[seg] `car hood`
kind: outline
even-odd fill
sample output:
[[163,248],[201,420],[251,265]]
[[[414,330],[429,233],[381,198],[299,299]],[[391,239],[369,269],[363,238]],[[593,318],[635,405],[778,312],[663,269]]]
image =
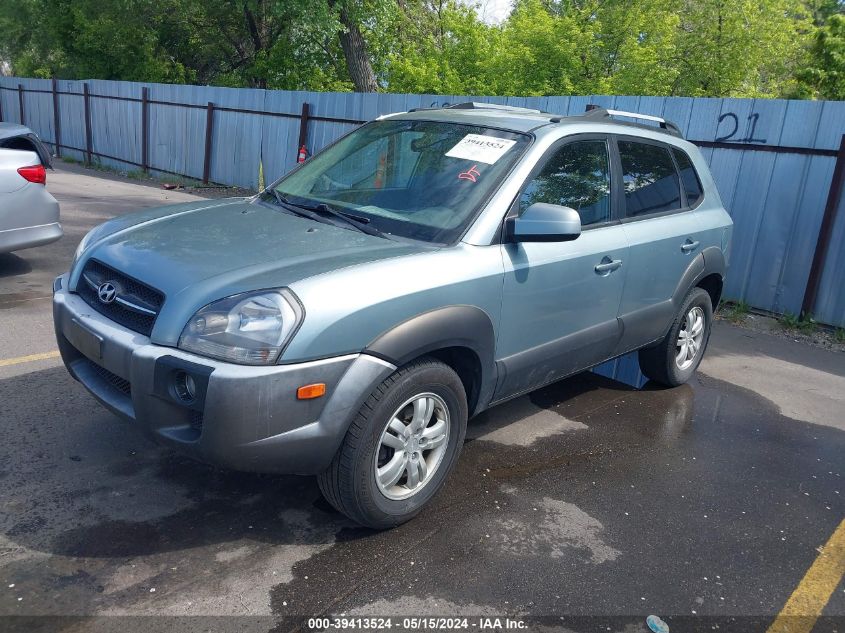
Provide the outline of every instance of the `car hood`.
[[84,262],[92,258],[163,292],[167,299],[157,322],[153,339],[163,342],[175,342],[185,322],[201,307],[220,298],[246,291],[287,286],[299,280],[355,265],[419,252],[430,248],[390,240],[292,215],[277,206],[243,199],[204,201],[149,210],[116,218],[95,229],[71,277],[71,288],[76,287]]

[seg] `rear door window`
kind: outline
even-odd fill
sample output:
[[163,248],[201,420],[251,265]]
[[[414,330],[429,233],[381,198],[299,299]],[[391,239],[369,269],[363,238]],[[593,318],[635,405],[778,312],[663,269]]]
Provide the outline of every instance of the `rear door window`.
[[618,145],[622,168],[627,218],[678,210],[682,208],[680,183],[673,159],[666,147],[659,145],[619,139]]

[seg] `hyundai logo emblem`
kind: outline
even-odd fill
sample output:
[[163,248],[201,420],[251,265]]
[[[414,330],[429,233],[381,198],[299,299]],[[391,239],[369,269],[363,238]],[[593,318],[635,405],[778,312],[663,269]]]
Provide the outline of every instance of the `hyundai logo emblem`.
[[99,286],[97,293],[100,302],[104,304],[110,304],[115,301],[117,294],[117,290],[115,286],[112,282],[105,282]]

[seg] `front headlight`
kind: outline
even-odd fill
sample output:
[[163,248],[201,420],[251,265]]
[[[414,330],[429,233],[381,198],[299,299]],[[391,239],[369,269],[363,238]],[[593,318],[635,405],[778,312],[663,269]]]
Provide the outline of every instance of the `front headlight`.
[[303,318],[304,313],[296,297],[287,288],[278,290],[251,292],[232,296],[212,303],[199,310],[185,327],[180,337],[178,347],[186,351],[234,363],[253,365],[266,365],[274,363]]
[[88,246],[92,240],[92,237],[96,230],[95,228],[86,233],[78,245],[71,261],[70,270],[74,268],[81,255]]

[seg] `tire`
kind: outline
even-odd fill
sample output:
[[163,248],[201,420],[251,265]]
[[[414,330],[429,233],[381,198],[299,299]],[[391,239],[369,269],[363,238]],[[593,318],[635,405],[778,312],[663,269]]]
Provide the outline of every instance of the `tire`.
[[[703,289],[696,287],[687,294],[665,338],[655,345],[639,350],[639,363],[641,371],[650,379],[665,385],[674,387],[687,382],[697,369],[705,352],[709,339],[713,317],[713,310],[709,294]],[[684,337],[693,342],[697,341],[692,358],[688,352],[683,358],[683,363],[678,358],[680,353],[679,338],[689,328],[688,316],[699,316],[703,319],[700,336]],[[689,346],[684,350],[691,350]]]
[[[441,488],[459,456],[465,438],[468,409],[464,387],[458,375],[448,366],[432,358],[423,358],[397,370],[375,389],[358,412],[328,470],[317,477],[320,490],[331,505],[357,523],[375,529],[388,529],[399,525],[415,517]],[[400,475],[395,484],[390,484],[398,468]],[[400,427],[391,421],[398,418],[406,426]],[[377,472],[383,473],[380,485]]]

